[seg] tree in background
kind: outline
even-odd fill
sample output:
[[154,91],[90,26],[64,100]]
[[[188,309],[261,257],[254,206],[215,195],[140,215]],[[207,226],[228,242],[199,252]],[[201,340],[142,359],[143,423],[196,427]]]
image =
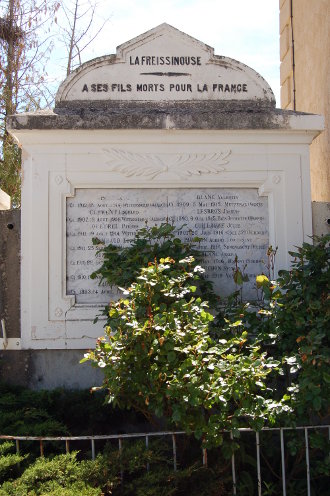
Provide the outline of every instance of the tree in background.
[[12,198],[12,203],[16,207],[20,206],[21,164],[20,150],[6,130],[7,116],[20,111],[28,111],[40,108],[40,101],[47,102],[51,99],[45,84],[45,64],[50,52],[52,43],[47,27],[60,5],[58,1],[36,0],[10,0],[3,2],[0,8],[0,144],[0,185]]
[[102,6],[100,2],[88,0],[73,0],[62,2],[61,11],[63,15],[59,26],[60,40],[65,47],[66,55],[66,77],[77,67],[82,64],[82,54],[97,37],[101,32],[109,20],[109,17],[103,18],[97,18],[97,11]]
[[[108,20],[97,19],[96,11],[99,7],[99,2],[94,1],[70,0],[8,0],[2,2],[0,6],[0,187],[10,195],[14,207],[20,207],[21,175],[21,156],[20,149],[6,130],[8,116],[18,112],[30,111],[53,106],[55,89],[47,77],[46,66],[56,39],[64,45],[66,52],[62,79],[72,71],[74,67],[82,63],[82,52],[92,43],[102,30]],[[57,20],[57,14],[60,20],[58,24]]]

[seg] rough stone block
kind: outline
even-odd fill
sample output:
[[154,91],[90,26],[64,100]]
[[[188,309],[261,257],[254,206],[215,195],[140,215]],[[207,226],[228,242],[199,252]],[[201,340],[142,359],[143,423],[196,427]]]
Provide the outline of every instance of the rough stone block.
[[282,62],[287,53],[291,45],[291,33],[288,25],[286,25],[283,31],[280,36],[280,59]]
[[313,234],[319,236],[330,234],[330,202],[312,202],[312,214],[313,230]]
[[287,52],[285,56],[281,62],[280,69],[280,77],[281,85],[288,78],[292,76],[292,67],[293,63],[292,58],[292,54],[291,50]]
[[291,94],[291,82],[290,78],[287,78],[284,82],[281,87],[281,107],[286,109],[290,107],[289,106],[291,102],[292,97]]

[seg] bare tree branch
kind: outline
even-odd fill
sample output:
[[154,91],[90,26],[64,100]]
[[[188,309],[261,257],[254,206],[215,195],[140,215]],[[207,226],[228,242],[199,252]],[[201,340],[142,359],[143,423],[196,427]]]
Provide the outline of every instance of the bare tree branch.
[[58,27],[63,36],[61,38],[66,48],[67,52],[66,74],[69,75],[75,66],[82,64],[82,53],[97,37],[106,25],[110,18],[102,19],[101,24],[96,19],[97,10],[99,3],[95,0],[91,0],[86,3],[81,0],[72,0],[72,4],[62,4],[61,13],[63,11],[65,22]]
[[46,34],[46,27],[50,25],[59,6],[59,0],[1,0],[0,9],[0,127],[1,131],[0,142],[0,160],[2,165],[0,171],[0,183],[2,188],[12,196],[13,205],[19,206],[20,200],[20,152],[10,136],[6,130],[6,122],[9,115],[17,112],[22,109],[35,109],[50,100],[49,95],[46,101],[43,87],[44,83],[44,65],[50,52],[52,42],[50,34]]

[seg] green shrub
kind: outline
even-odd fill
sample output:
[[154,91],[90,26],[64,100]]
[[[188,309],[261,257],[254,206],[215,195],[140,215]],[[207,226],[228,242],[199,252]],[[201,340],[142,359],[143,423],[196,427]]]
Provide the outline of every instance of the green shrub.
[[104,387],[109,391],[109,401],[120,408],[132,408],[141,412],[149,419],[154,415],[167,418],[172,425],[176,425],[204,440],[207,444],[222,444],[222,429],[234,429],[239,426],[249,425],[257,429],[262,427],[267,420],[273,422],[278,414],[289,409],[283,402],[272,399],[267,379],[270,372],[278,367],[279,363],[267,357],[253,341],[249,343],[247,330],[241,329],[240,322],[228,323],[221,339],[211,339],[209,324],[214,318],[207,310],[207,303],[194,295],[198,278],[203,269],[194,263],[192,256],[177,262],[170,258],[151,263],[142,270],[136,280],[125,293],[126,298],[111,304],[104,338],[99,338],[95,350],[86,355],[85,360],[91,360],[94,365],[102,368],[105,375]]
[[21,476],[13,480],[9,480],[0,486],[0,496],[42,496],[46,495],[59,496],[99,496],[103,495],[124,496],[157,496],[192,495],[223,496],[228,494],[221,478],[221,471],[215,467],[208,469],[202,467],[200,463],[193,463],[174,472],[172,465],[172,454],[170,445],[164,440],[151,440],[148,449],[142,441],[125,441],[121,450],[116,446],[112,444],[107,445],[104,453],[97,456],[96,460],[77,461],[77,453],[57,456],[50,458],[39,458],[25,469]]
[[287,359],[290,369],[290,380],[296,385],[295,392],[295,397],[297,417],[300,422],[323,421],[329,416],[330,376],[330,295],[329,289],[330,281],[330,235],[314,239],[314,244],[305,243],[294,252],[289,252],[293,258],[291,270],[285,271],[280,271],[278,281],[282,294],[279,299],[275,319],[278,331],[278,348],[283,355],[291,357]]
[[[91,279],[99,278],[101,282],[105,280],[110,287],[115,286],[123,288],[127,288],[133,283],[140,272],[141,268],[147,266],[149,262],[170,256],[174,260],[180,260],[192,255],[194,259],[191,263],[192,267],[199,265],[203,258],[202,254],[198,249],[198,244],[202,239],[198,237],[193,237],[190,242],[186,243],[181,241],[178,236],[179,229],[168,223],[163,223],[159,226],[147,227],[138,230],[135,237],[130,246],[126,247],[122,247],[110,244],[106,246],[103,241],[93,237],[93,244],[99,247],[98,254],[101,254],[103,263],[97,270],[91,274]],[[197,287],[197,294],[203,295],[203,298],[208,300],[213,307],[217,306],[218,300],[213,290],[213,285],[205,279],[203,274],[200,274]],[[104,315],[108,315],[109,307],[105,306]]]
[[64,435],[68,432],[64,424],[53,417],[51,412],[47,411],[46,393],[33,391],[22,387],[11,386],[0,384],[0,430],[1,434],[14,435],[40,436],[43,435]]
[[73,452],[69,454],[56,456],[50,459],[44,458],[39,458],[27,468],[20,477],[15,480],[6,482],[2,485],[0,495],[5,494],[16,496],[34,495],[39,496],[48,494],[57,495],[69,495],[67,496],[82,494],[88,496],[100,496],[102,492],[100,487],[94,487],[90,484],[89,477],[91,473],[91,465],[96,464],[96,462],[77,461],[77,453]]
[[0,496],[71,496],[102,496],[104,494],[100,488],[92,488],[81,482],[75,482],[66,487],[62,486],[55,481],[51,481],[35,489],[30,489],[22,485],[17,485],[13,483],[8,483],[4,484],[3,488],[0,488]]
[[[123,412],[105,403],[105,394],[101,392],[91,394],[90,390],[66,390],[62,389],[34,391],[21,387],[0,383],[0,433],[8,435],[39,436],[87,435],[117,433],[135,425],[136,428],[146,421],[133,412]],[[52,444],[52,452],[55,451],[55,444]],[[22,449],[28,444],[24,442]],[[39,448],[35,442],[35,448]],[[28,446],[32,447],[31,442]]]
[[[95,351],[90,352],[85,358],[104,370],[105,376],[103,387],[109,391],[109,401],[121,408],[132,408],[143,413],[149,420],[154,415],[169,419],[170,423],[216,443],[222,443],[221,429],[230,429],[247,424],[258,430],[267,421],[283,420],[287,423],[308,418],[327,416],[330,378],[329,363],[329,236],[315,240],[315,246],[305,243],[292,254],[295,258],[290,271],[280,271],[279,281],[273,281],[264,275],[257,276],[256,284],[259,294],[259,301],[251,303],[241,301],[237,292],[230,298],[220,317],[214,319],[207,310],[207,295],[211,295],[211,309],[213,314],[217,312],[219,299],[215,298],[211,285],[209,293],[200,290],[204,277],[198,263],[202,255],[194,248],[195,259],[191,255],[192,247],[175,238],[173,225],[163,224],[159,227],[141,229],[130,248],[122,248],[111,245],[103,247],[104,263],[92,277],[99,276],[111,285],[127,286],[122,300],[105,308],[106,322],[105,337],[99,338]],[[236,262],[232,273],[238,285],[244,284],[244,277]],[[270,248],[268,252],[270,273],[277,251]],[[290,402],[295,409],[296,419],[286,414],[291,410],[285,402]],[[172,254],[184,254],[183,263]],[[159,252],[165,257],[158,260]]]
[[10,453],[14,448],[14,444],[11,442],[2,442],[0,445],[0,483],[14,476],[17,476],[19,472],[19,464],[25,460],[26,456],[22,456],[18,454],[14,453]]
[[[109,445],[103,456],[112,475],[114,481],[117,474],[118,483],[114,485],[112,490],[114,495],[120,494],[124,496],[163,496],[188,495],[194,496],[201,495],[210,496],[214,495],[221,496],[228,495],[223,478],[223,471],[217,466],[208,469],[202,466],[200,462],[196,462],[196,456],[200,461],[200,446],[195,454],[194,461],[190,460],[185,466],[180,466],[180,460],[183,456],[178,454],[178,470],[173,472],[173,466],[171,438],[167,437],[158,439],[150,439],[148,448],[146,448],[144,440],[125,440],[121,452],[113,445]],[[123,479],[121,485],[118,477],[121,473]]]

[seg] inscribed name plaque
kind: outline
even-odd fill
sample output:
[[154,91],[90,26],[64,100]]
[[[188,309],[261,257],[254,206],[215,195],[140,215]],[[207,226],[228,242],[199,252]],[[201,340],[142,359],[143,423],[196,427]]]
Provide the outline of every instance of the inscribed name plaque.
[[239,266],[249,278],[244,294],[247,297],[255,297],[255,276],[266,269],[263,264],[269,242],[268,223],[268,203],[266,197],[259,197],[256,189],[190,188],[164,189],[154,188],[152,189],[76,189],[74,198],[67,198],[67,294],[75,295],[77,304],[103,304],[118,297],[118,291],[111,289],[103,282],[100,286],[97,281],[90,279],[90,274],[99,267],[101,261],[97,252],[98,248],[92,244],[92,238],[96,237],[108,243],[120,246],[128,246],[134,238],[138,229],[145,227],[146,223],[150,227],[166,222],[173,224],[179,228],[178,237],[187,242],[195,236],[203,238],[198,247],[204,254],[204,266],[208,280],[213,281],[217,294],[225,296],[235,290],[233,272],[236,254]]

